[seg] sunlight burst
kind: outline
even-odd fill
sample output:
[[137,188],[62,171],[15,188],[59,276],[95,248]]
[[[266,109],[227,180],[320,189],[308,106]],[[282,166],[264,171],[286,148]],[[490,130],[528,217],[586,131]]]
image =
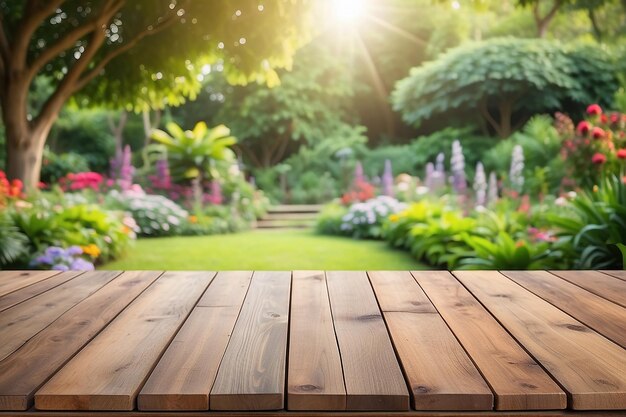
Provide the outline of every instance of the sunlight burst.
[[332,5],[334,14],[336,19],[344,23],[354,23],[358,21],[365,15],[366,9],[366,0],[332,0]]

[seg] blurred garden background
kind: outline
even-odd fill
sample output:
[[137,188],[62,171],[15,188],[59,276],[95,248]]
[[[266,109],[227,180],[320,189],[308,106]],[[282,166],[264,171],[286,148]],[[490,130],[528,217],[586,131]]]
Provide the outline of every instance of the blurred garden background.
[[626,256],[626,0],[186,0],[0,0],[0,269],[440,269],[624,269]]

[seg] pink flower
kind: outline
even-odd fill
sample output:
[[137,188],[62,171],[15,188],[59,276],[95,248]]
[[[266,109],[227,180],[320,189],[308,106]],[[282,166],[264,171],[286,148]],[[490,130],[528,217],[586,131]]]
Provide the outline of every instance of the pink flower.
[[602,114],[602,110],[600,106],[597,104],[592,104],[587,107],[587,114],[595,116],[595,115],[599,115]]
[[616,154],[617,158],[620,159],[626,159],[626,149],[619,149]]
[[591,125],[589,122],[585,121],[581,121],[577,126],[577,132],[582,136],[586,135],[590,130],[591,129]]
[[605,134],[605,131],[602,129],[598,127],[594,127],[592,130],[592,137],[595,139],[599,139],[604,138]]
[[592,157],[592,163],[596,164],[597,165],[601,165],[607,162],[607,158],[604,154],[600,153],[595,153]]

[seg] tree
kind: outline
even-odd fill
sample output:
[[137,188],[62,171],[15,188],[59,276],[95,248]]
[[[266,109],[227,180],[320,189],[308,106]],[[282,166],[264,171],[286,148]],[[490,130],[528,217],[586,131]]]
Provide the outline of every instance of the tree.
[[575,44],[568,47],[552,41],[506,38],[501,38],[467,45],[451,50],[436,60],[411,70],[410,76],[398,82],[391,98],[395,109],[401,111],[406,122],[418,127],[425,121],[437,117],[444,117],[447,121],[452,113],[455,119],[475,119],[477,111],[491,129],[501,138],[507,137],[527,120],[529,116],[536,113],[569,109],[577,111],[592,102],[608,105],[619,85],[616,75],[616,66],[609,54],[598,46]]
[[[115,107],[146,108],[180,103],[186,97],[194,97],[200,87],[200,79],[211,63],[221,66],[229,82],[241,84],[253,80],[277,83],[277,77],[273,68],[290,66],[291,56],[306,38],[308,10],[304,0],[276,0],[262,5],[256,0],[238,0],[236,7],[228,0],[195,1],[153,0],[0,0],[0,103],[6,136],[8,177],[21,179],[30,187],[34,187],[38,181],[44,144],[52,126],[66,102],[74,96],[79,104],[105,103]],[[32,111],[27,110],[32,83],[41,75],[53,81],[53,89],[42,105]]]

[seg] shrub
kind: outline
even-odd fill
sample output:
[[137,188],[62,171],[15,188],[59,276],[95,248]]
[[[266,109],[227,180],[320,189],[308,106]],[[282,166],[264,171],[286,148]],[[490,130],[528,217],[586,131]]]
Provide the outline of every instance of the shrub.
[[64,153],[58,154],[46,149],[43,156],[41,175],[41,181],[47,184],[55,183],[64,177],[71,173],[86,172],[90,170],[90,168],[87,160],[83,155],[73,152]]
[[11,217],[7,211],[5,210],[0,211],[0,269],[7,266],[17,263],[20,259],[26,256],[28,252],[28,238],[15,225]]
[[387,196],[380,196],[361,203],[357,203],[350,206],[348,213],[343,216],[340,228],[344,232],[351,235],[356,238],[380,238],[382,235],[382,224],[389,216],[405,209],[406,205],[391,197]]
[[184,223],[188,217],[188,213],[184,209],[174,202],[160,195],[151,195],[141,191],[133,190],[129,190],[122,192],[115,190],[111,190],[106,197],[107,205],[112,208],[126,211],[130,213],[136,222],[141,236],[166,236],[180,234]]
[[322,234],[337,235],[346,234],[341,228],[343,222],[343,218],[348,212],[348,208],[344,205],[340,204],[337,202],[332,202],[332,203],[325,205],[319,214],[316,221],[316,231]]
[[579,194],[568,204],[563,207],[559,207],[557,212],[549,216],[549,220],[556,228],[559,239],[557,246],[561,248],[574,267],[578,269],[620,269],[625,267],[624,262],[626,235],[626,185],[623,178],[615,176],[608,176],[594,191],[585,191]]

